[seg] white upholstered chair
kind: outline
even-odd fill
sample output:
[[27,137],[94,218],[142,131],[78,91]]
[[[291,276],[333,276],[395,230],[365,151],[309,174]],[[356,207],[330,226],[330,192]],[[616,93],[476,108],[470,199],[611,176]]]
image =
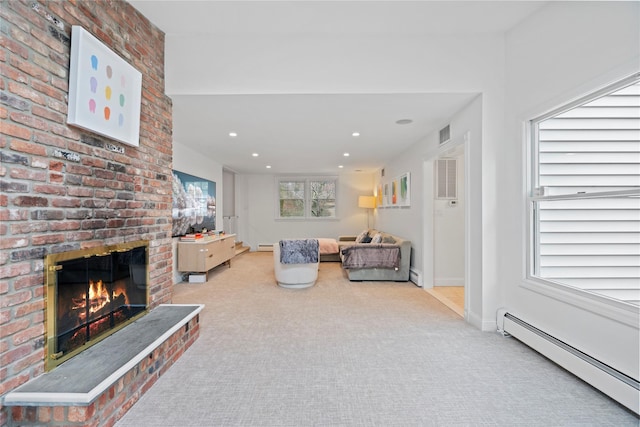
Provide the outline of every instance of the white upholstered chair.
[[318,252],[317,262],[290,264],[285,264],[281,262],[280,249],[280,242],[273,244],[274,266],[276,280],[279,286],[286,288],[305,288],[313,286],[317,280],[319,267],[319,254]]

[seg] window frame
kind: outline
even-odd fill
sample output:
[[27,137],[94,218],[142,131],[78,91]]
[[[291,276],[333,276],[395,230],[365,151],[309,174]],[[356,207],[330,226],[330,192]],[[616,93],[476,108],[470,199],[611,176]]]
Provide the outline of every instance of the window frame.
[[540,189],[539,123],[619,90],[640,81],[640,72],[603,87],[533,118],[524,121],[524,139],[526,146],[524,159],[525,163],[525,192],[524,196],[525,229],[524,274],[522,286],[527,289],[588,310],[629,325],[637,327],[640,316],[640,308],[632,304],[539,276],[536,270],[538,266],[536,260],[540,233],[537,227],[536,206],[539,201],[568,200],[620,197],[638,197],[639,193],[638,189],[614,191],[594,191],[583,193],[552,195],[543,195]]
[[[339,180],[337,176],[333,175],[317,175],[309,176],[294,175],[290,176],[275,176],[275,219],[279,221],[335,221],[339,219],[338,216],[339,204],[338,200],[339,184]],[[280,184],[284,182],[304,182],[304,196],[303,200],[304,206],[303,210],[304,212],[303,216],[281,216],[280,205]],[[332,182],[335,188],[335,212],[333,216],[314,216],[311,214],[313,201],[310,188],[311,183],[318,181]]]

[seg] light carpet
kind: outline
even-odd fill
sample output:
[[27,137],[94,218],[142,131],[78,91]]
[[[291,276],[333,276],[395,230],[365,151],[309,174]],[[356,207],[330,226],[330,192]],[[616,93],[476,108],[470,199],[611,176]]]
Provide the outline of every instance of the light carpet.
[[231,268],[220,266],[210,272],[208,283],[176,285],[173,303],[203,303],[200,338],[115,426],[120,427],[162,426],[605,426],[638,426],[638,418],[619,404],[514,339],[475,329],[423,290],[410,283],[378,282],[349,282],[338,263],[321,263],[317,285],[302,290],[282,289],[275,284],[272,253],[248,253],[234,259]]

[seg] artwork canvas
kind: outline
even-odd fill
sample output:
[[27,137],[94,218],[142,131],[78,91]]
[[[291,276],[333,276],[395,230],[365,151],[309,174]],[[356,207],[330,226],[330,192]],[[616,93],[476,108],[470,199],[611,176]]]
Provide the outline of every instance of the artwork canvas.
[[394,179],[391,184],[391,204],[395,207],[398,203],[398,191],[399,183],[398,179]]
[[398,201],[398,205],[403,206],[410,206],[410,173],[406,173],[401,175],[399,179],[399,188]]
[[173,170],[173,199],[172,222],[172,236],[180,236],[190,233],[194,233],[215,230],[216,218],[216,184],[215,182]]
[[72,26],[68,112],[67,123],[133,146],[139,146],[140,115],[142,74],[80,26]]
[[389,183],[385,183],[384,186],[384,206],[388,206],[390,203],[390,202]]
[[382,183],[379,183],[377,186],[376,199],[377,197],[376,203],[379,207],[383,206],[383,188]]

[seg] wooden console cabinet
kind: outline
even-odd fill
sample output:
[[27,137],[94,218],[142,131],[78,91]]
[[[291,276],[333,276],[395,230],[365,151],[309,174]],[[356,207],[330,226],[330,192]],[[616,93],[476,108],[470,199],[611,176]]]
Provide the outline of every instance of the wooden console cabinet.
[[235,254],[235,234],[231,234],[210,238],[206,238],[201,241],[191,242],[178,242],[178,270],[181,272],[198,273],[206,273],[211,269],[221,264],[226,262],[230,263]]

